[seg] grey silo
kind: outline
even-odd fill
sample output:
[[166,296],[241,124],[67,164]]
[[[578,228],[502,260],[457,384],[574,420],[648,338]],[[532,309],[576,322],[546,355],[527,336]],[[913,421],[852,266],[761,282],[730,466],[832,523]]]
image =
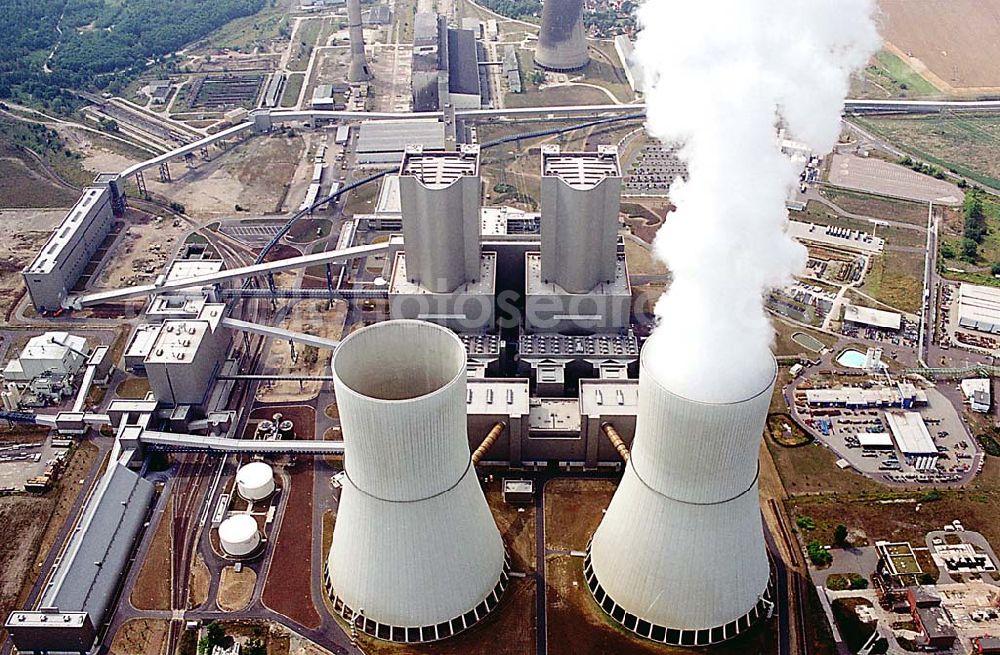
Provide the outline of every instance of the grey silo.
[[457,152],[425,152],[421,147],[413,146],[407,148],[400,171],[401,210],[408,280],[434,293],[450,293],[461,285],[478,281],[481,269],[480,228],[481,184],[479,174],[479,146],[465,145]]
[[542,277],[545,282],[557,284],[570,293],[587,293],[599,284],[613,282],[616,274],[617,258],[617,237],[622,179],[617,149],[611,146],[599,146],[598,152],[562,153],[557,145],[549,145],[542,148],[541,173],[542,177],[541,234]]
[[590,62],[583,20],[584,4],[583,0],[545,0],[542,11],[542,21],[534,57],[535,63],[542,68],[555,71],[573,71],[584,67]]

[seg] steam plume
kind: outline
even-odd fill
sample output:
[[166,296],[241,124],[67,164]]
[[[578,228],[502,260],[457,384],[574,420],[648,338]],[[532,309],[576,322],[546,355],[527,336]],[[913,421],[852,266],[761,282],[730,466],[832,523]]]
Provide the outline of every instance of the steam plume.
[[659,380],[681,395],[708,402],[726,402],[759,392],[768,381],[773,330],[763,308],[764,291],[784,284],[805,265],[805,249],[786,235],[786,197],[801,172],[781,151],[776,132],[780,123],[792,138],[803,141],[819,153],[828,153],[835,145],[851,73],[865,63],[880,43],[873,20],[874,0],[646,0],[639,10],[640,31],[635,56],[644,73],[649,133],[660,140],[684,143],[681,153],[689,168],[689,182],[675,182],[670,194],[677,209],[656,236],[655,252],[669,267],[675,279],[655,310],[661,322],[649,344]]

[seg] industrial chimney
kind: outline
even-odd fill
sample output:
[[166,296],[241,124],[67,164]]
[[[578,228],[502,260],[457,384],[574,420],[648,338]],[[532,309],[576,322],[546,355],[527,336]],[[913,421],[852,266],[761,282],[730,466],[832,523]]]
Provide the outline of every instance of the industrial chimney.
[[[758,449],[776,375],[775,360],[762,361],[754,392],[715,403],[683,396],[662,382],[649,353],[657,335],[653,335],[640,356],[639,408],[635,436],[623,479],[589,545],[584,572],[591,592],[604,611],[630,631],[659,642],[689,646],[714,644],[731,638],[748,629],[769,604],[770,568],[765,548],[758,494]],[[720,372],[719,384],[725,384],[726,376]]]
[[349,36],[351,44],[351,58],[348,78],[348,82],[364,82],[372,79],[365,55],[361,13],[360,0],[347,0],[349,29]]
[[345,447],[345,463],[340,501],[324,580],[337,612],[369,635],[394,642],[429,642],[452,636],[476,624],[497,606],[509,579],[509,567],[503,543],[472,466],[466,425],[466,350],[457,336],[443,327],[419,321],[397,320],[376,324],[353,333],[342,342],[333,358],[332,367]]
[[554,71],[575,71],[588,65],[589,57],[583,21],[583,0],[544,0],[542,12],[542,21],[534,57],[535,62],[539,67]]

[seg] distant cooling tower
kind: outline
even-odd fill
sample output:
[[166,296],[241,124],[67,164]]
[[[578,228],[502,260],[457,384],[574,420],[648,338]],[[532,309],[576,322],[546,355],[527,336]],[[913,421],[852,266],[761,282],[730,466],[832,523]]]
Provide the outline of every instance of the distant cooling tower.
[[[584,566],[587,584],[602,609],[625,628],[651,640],[678,645],[707,645],[727,640],[745,631],[761,614],[769,602],[770,568],[765,548],[758,496],[758,450],[777,369],[772,359],[759,380],[759,393],[723,403],[707,403],[679,396],[661,383],[647,360],[650,349],[648,344],[641,353],[638,415],[634,442],[622,481],[590,545]],[[725,384],[725,375],[720,375],[719,384]]]
[[448,637],[473,626],[497,606],[508,581],[509,567],[503,543],[472,466],[466,426],[466,351],[460,339],[445,328],[424,322],[400,320],[380,323],[353,333],[344,340],[334,355],[332,366],[345,446],[345,469],[337,518],[327,565],[325,582],[337,612],[374,637],[399,642],[428,642]]
[[555,71],[571,71],[581,69],[588,64],[589,58],[585,31],[583,22],[584,0],[543,0],[542,21],[534,57],[535,63],[542,68]]
[[349,36],[351,47],[351,58],[348,78],[348,82],[362,82],[373,79],[366,60],[364,45],[360,0],[347,0],[348,12]]

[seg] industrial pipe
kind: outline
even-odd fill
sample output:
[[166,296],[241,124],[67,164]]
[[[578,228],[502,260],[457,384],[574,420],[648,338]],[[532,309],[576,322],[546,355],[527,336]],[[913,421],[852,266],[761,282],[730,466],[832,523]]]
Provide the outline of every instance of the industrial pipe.
[[478,448],[474,452],[471,457],[471,461],[473,466],[477,465],[482,458],[494,444],[506,427],[506,423],[502,421],[496,423],[484,439]]
[[603,431],[613,446],[617,451],[623,461],[628,462],[630,455],[629,450],[612,423],[608,422],[604,422],[601,427]]

